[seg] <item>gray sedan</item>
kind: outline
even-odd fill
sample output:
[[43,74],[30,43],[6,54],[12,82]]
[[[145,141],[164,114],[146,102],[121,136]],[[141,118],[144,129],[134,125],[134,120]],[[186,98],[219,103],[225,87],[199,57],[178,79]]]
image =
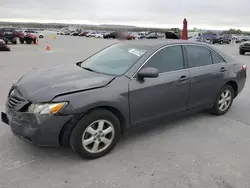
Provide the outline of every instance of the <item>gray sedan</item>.
[[129,130],[147,125],[155,126],[159,120],[168,120],[187,113],[192,113],[203,110],[208,109],[215,115],[224,115],[230,108],[234,99],[242,90],[245,84],[246,76],[246,65],[241,64],[222,52],[215,49],[209,45],[179,40],[137,40],[133,41],[121,42],[106,48],[85,60],[69,66],[58,66],[29,72],[11,87],[6,103],[6,111],[1,114],[2,121],[9,125],[15,135],[38,146],[70,146],[80,157],[91,159],[103,156],[113,149],[120,137]]

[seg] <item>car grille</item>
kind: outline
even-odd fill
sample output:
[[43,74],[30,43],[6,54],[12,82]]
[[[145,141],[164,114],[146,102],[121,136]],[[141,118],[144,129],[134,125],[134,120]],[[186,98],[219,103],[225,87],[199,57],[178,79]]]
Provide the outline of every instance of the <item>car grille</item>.
[[15,89],[11,89],[10,93],[7,100],[7,104],[8,108],[12,109],[16,109],[18,107],[19,110],[21,106],[22,107],[24,106],[26,102],[24,101],[26,101],[19,92],[19,91]]
[[244,46],[250,46],[250,43],[245,43]]

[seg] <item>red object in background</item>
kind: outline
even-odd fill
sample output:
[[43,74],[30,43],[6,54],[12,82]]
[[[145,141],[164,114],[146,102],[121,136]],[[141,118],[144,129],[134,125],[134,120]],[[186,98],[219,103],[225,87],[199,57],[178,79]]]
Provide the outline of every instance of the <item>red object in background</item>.
[[131,35],[127,35],[126,38],[128,40],[134,40],[135,38],[135,37]]
[[186,17],[183,21],[183,25],[182,36],[182,40],[188,40],[188,35],[187,26],[187,22]]
[[36,35],[34,35],[30,33],[26,34],[26,36],[28,36],[32,38],[33,39],[37,38],[34,36]]

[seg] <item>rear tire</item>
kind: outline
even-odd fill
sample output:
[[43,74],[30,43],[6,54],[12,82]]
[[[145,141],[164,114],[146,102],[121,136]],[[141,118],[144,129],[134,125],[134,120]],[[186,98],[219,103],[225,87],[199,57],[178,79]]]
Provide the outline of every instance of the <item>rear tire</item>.
[[[114,114],[107,110],[103,109],[99,109],[90,112],[83,117],[77,124],[72,131],[70,135],[70,145],[73,151],[77,153],[81,158],[89,159],[93,159],[101,157],[105,155],[111,151],[115,146],[120,137],[121,130],[120,126],[120,122],[118,118]],[[101,122],[104,122],[103,126],[101,126]]]
[[32,42],[32,40],[30,39],[26,39],[26,43],[29,44],[33,43]]
[[224,114],[227,113],[231,106],[233,102],[234,98],[234,92],[233,88],[229,85],[225,85],[220,91],[217,97],[213,107],[211,110],[212,114],[219,116]]

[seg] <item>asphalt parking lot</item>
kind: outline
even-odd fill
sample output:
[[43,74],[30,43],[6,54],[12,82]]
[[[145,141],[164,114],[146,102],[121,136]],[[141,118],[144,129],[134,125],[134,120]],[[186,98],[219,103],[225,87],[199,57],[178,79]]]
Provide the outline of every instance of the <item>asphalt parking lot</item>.
[[[224,116],[216,117],[204,112],[178,120],[130,135],[122,139],[110,154],[100,159],[88,161],[81,159],[69,149],[57,148],[37,148],[13,136],[10,129],[7,125],[0,123],[0,188],[62,188],[66,187],[83,188],[182,188],[250,188],[250,114],[250,86],[248,77],[245,88],[235,101],[230,111]],[[58,36],[54,41],[49,33],[45,38],[40,40],[38,45],[10,45],[12,52],[0,52],[0,110],[4,110],[5,99],[11,84],[27,71],[41,67],[64,64],[71,64],[81,60],[102,48],[116,42],[116,40],[95,39],[66,36]],[[240,56],[238,52],[238,43],[228,45],[215,45],[226,53],[230,54],[250,67],[250,55]],[[47,40],[51,46],[52,51],[45,51]]]

